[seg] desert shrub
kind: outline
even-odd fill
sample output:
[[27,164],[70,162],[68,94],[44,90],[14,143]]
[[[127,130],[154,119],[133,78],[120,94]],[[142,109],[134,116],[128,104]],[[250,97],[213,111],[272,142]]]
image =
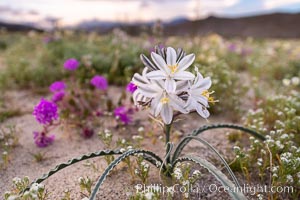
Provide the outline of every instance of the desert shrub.
[[[47,41],[44,40],[46,36],[37,34],[25,36],[20,36],[17,43],[9,46],[4,52],[5,62],[7,67],[1,74],[1,85],[5,87],[30,88],[35,87],[43,87],[47,86],[55,80],[60,79],[68,75],[60,69],[65,59],[71,58],[75,58],[82,62],[86,68],[92,68],[95,72],[95,74],[100,73],[108,76],[108,80],[113,83],[120,84],[125,84],[133,73],[139,71],[141,63],[139,59],[139,55],[142,51],[141,46],[141,42],[136,42],[135,39],[129,38],[125,41],[121,41],[121,39],[114,35],[103,36],[93,35],[86,35],[79,33],[68,34],[59,32],[53,35],[47,36]],[[87,74],[85,69],[81,68],[76,74],[83,81],[91,78],[94,74]]]
[[245,121],[246,125],[261,132],[266,134],[273,130],[281,129],[284,133],[288,133],[295,134],[295,139],[299,144],[300,140],[300,97],[298,92],[292,92],[292,94],[287,96],[279,95],[267,98],[267,99],[260,102],[258,106],[258,109],[254,110],[250,110],[247,116]]
[[1,154],[0,165],[0,169],[5,168],[7,167],[9,163],[11,158],[10,157],[12,156],[10,156],[12,149],[18,145],[18,138],[16,134],[17,129],[16,129],[15,125],[10,125],[8,126],[1,126],[0,129],[0,150]]
[[233,169],[243,171],[249,182],[251,181],[250,179],[258,176],[262,182],[270,186],[288,186],[293,188],[293,192],[267,194],[274,198],[285,199],[295,199],[299,196],[300,178],[300,149],[299,145],[300,141],[300,98],[299,93],[295,92],[287,96],[280,95],[267,98],[267,99],[261,102],[256,110],[250,110],[245,119],[245,125],[257,131],[266,135],[266,139],[263,143],[250,136],[250,146],[249,148],[239,145],[234,148],[236,155],[234,162],[232,164]]

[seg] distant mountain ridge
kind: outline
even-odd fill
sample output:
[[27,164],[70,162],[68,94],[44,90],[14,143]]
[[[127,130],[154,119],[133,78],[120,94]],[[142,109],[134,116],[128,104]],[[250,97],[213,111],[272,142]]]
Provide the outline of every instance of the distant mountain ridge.
[[37,28],[34,27],[34,26],[23,24],[16,24],[10,23],[0,22],[0,29],[3,28],[4,28],[8,31],[28,31],[33,30],[38,31],[40,32],[44,30]]
[[[164,32],[165,36],[176,35],[205,35],[209,33],[216,33],[226,37],[249,37],[247,36],[262,38],[268,37],[275,38],[300,38],[300,13],[293,14],[281,13],[272,13],[274,14],[269,14],[254,16],[235,18],[225,18],[212,16],[205,19],[193,21],[186,19],[188,18],[180,17],[176,18],[168,22],[163,22]],[[131,35],[138,35],[143,32],[149,32],[150,34],[154,22],[144,23],[133,23],[123,24],[119,22],[115,22],[101,21],[93,19],[94,20],[84,21],[73,27],[66,27],[70,29],[88,31],[95,31],[102,34],[109,33],[115,28],[119,28]],[[30,26],[2,23],[0,21],[0,28],[3,27],[10,31],[18,31],[41,30]]]
[[234,36],[247,37],[249,36],[262,38],[266,37],[283,38],[300,38],[300,13],[294,14],[278,13],[269,14],[255,16],[236,18],[221,18],[212,16],[205,19],[204,20],[190,21],[179,24],[167,26],[165,29],[165,34],[170,35],[204,35],[212,32],[217,33],[224,36],[230,37]]

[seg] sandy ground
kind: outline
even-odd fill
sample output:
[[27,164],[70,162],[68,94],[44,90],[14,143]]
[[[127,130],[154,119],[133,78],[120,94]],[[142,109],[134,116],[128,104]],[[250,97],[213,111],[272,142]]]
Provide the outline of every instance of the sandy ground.
[[[104,149],[104,145],[96,135],[89,139],[84,139],[77,134],[75,130],[65,131],[55,130],[56,139],[53,145],[42,149],[35,146],[33,139],[32,132],[41,128],[36,122],[31,114],[33,106],[38,102],[40,97],[34,97],[30,92],[18,92],[15,98],[11,98],[12,102],[17,101],[24,114],[23,116],[13,118],[6,121],[3,125],[8,124],[16,124],[18,130],[19,144],[12,152],[9,165],[6,169],[0,171],[0,197],[5,191],[10,189],[12,185],[12,178],[19,177],[29,176],[31,180],[39,177],[44,173],[48,171],[61,162],[65,162],[71,158],[80,156],[82,154],[96,151]],[[106,165],[104,159],[98,158],[89,160],[98,167],[97,171],[83,165],[85,162],[78,163],[62,170],[49,178],[44,183],[50,195],[48,199],[62,199],[65,190],[70,190],[72,199],[82,199],[78,182],[78,177],[89,177],[93,180],[97,180]],[[134,191],[134,186],[136,182],[129,177],[126,167],[121,166],[110,175],[99,193],[99,199],[127,199],[126,193],[130,191]],[[125,131],[122,128],[116,129],[111,119],[106,120],[105,127],[111,129],[115,139],[119,137],[129,139],[133,135],[138,134],[137,128],[143,126],[146,132],[153,131],[156,138],[161,134],[161,130],[155,129],[153,127],[147,119],[146,113],[139,113],[134,117],[141,124],[127,126]],[[173,129],[185,135],[195,129],[205,124],[226,122],[222,117],[212,117],[208,122],[193,114],[182,119]],[[207,140],[219,150],[224,155],[228,155],[231,151],[233,144],[229,144],[225,134],[227,130],[218,130],[214,131],[206,131],[201,137]],[[148,137],[143,142],[143,149],[152,150],[162,157],[164,153],[164,144],[160,140],[153,144],[153,138]],[[185,152],[192,152],[207,158],[213,156],[205,147],[192,141]],[[153,167],[151,173],[149,183],[159,183],[158,171]],[[219,199],[221,195],[223,200],[227,194],[203,194],[201,199]],[[32,155],[39,152],[43,153],[46,159],[41,162],[36,162]],[[208,176],[198,183],[205,184],[208,182],[216,183],[216,180]],[[112,91],[111,95],[115,94],[116,91]],[[8,94],[9,98],[14,95]]]

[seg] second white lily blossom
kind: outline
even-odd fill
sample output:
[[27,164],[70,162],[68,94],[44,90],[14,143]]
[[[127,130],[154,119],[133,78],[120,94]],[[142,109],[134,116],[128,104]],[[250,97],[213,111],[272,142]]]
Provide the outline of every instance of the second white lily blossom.
[[202,117],[205,118],[209,117],[209,112],[207,109],[209,106],[209,102],[216,102],[208,95],[213,94],[207,90],[211,87],[211,81],[210,77],[204,78],[196,68],[196,77],[193,73],[186,71],[191,65],[195,59],[195,55],[193,54],[186,55],[182,49],[178,49],[177,53],[172,47],[160,49],[156,48],[156,53],[152,52],[151,55],[153,63],[145,56],[141,54],[141,58],[145,66],[145,68],[142,75],[136,73],[132,79],[132,83],[136,85],[137,89],[133,94],[134,103],[139,106],[146,107],[150,107],[151,114],[155,117],[161,116],[162,119],[165,124],[169,124],[173,122],[174,110],[184,114],[195,111]]
[[203,77],[200,72],[199,73],[197,67],[196,69],[197,75],[193,83],[189,88],[187,91],[188,94],[188,98],[186,103],[186,107],[189,111],[196,110],[198,114],[204,118],[208,118],[209,117],[209,113],[207,109],[208,106],[209,108],[209,102],[214,102],[214,101],[209,95],[208,89],[211,87],[211,81],[210,77],[203,78]]

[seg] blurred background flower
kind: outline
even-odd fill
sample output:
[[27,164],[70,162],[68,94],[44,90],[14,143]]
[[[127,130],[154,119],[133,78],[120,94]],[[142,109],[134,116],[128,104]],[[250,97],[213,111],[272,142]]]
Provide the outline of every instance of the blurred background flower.
[[122,122],[124,124],[130,124],[128,123],[132,122],[132,118],[133,110],[131,109],[129,109],[124,106],[119,106],[121,107],[117,107],[114,111],[114,114],[116,118]]
[[92,85],[100,90],[106,90],[108,86],[108,85],[107,81],[105,77],[99,75],[95,75],[91,80],[90,82]]
[[64,64],[64,68],[68,70],[72,71],[76,70],[79,66],[80,63],[75,59],[73,58],[69,58],[71,59],[66,60]]

